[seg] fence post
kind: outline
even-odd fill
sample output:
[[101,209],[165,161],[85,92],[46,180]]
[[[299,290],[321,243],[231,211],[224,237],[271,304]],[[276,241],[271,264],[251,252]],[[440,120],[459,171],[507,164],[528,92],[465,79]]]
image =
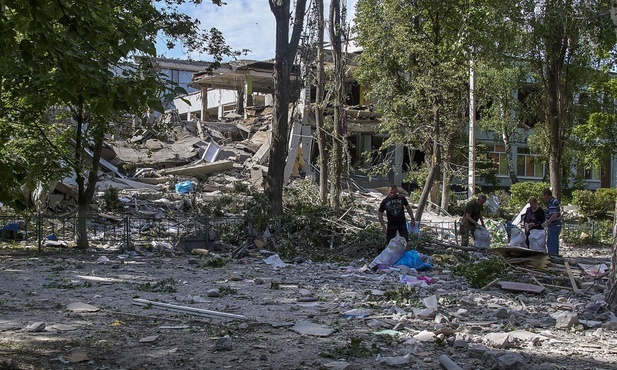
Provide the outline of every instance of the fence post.
[[125,251],[129,251],[130,249],[130,222],[129,215],[125,215],[123,219],[124,223],[123,227],[124,231],[123,239],[124,241]]
[[594,240],[595,240],[595,221],[591,221],[591,239]]
[[39,253],[42,252],[42,217],[40,213],[38,213],[36,219],[36,232],[38,245],[38,249]]
[[205,245],[206,249],[210,248],[211,247],[210,234],[209,220],[208,216],[205,216],[204,224],[205,236]]

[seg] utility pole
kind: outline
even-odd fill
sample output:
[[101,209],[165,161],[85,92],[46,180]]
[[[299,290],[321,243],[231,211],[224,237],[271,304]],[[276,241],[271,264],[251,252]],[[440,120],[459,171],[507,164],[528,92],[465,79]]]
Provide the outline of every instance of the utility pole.
[[469,107],[469,154],[468,177],[468,198],[472,198],[474,196],[475,188],[475,136],[476,106],[476,96],[475,67],[475,63],[473,57],[473,48],[472,51],[470,61],[470,74],[469,87],[470,91],[469,100],[470,100]]

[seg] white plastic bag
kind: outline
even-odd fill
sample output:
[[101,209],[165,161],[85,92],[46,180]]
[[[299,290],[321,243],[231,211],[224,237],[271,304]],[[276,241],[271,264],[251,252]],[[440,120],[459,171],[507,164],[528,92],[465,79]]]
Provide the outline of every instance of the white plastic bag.
[[490,233],[483,227],[478,227],[474,232],[474,246],[478,247],[479,248],[489,248],[490,246]]
[[526,236],[522,230],[518,228],[514,228],[511,230],[509,246],[512,247],[527,248],[526,241]]
[[546,248],[545,231],[544,229],[540,230],[538,229],[531,229],[529,237],[529,248],[532,250],[542,252],[547,252]]
[[407,246],[407,242],[405,238],[401,236],[397,236],[392,238],[386,248],[373,260],[369,266],[371,268],[380,265],[393,265],[402,257],[406,250]]

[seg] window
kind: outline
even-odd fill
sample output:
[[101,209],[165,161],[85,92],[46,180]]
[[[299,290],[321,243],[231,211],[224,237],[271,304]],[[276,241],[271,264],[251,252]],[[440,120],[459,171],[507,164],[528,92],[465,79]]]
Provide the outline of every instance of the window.
[[[505,176],[509,175],[505,150],[505,147],[502,145],[494,145],[490,154],[492,160],[496,169],[498,175],[505,175]],[[491,149],[490,145],[488,149]]]
[[534,153],[528,148],[522,147],[517,148],[517,175],[523,177],[529,177],[542,178],[544,175],[544,171],[545,167],[544,163],[540,161],[538,155]]
[[590,168],[585,169],[585,180],[589,180],[600,181],[601,179],[601,173],[600,169],[596,166],[593,166]]

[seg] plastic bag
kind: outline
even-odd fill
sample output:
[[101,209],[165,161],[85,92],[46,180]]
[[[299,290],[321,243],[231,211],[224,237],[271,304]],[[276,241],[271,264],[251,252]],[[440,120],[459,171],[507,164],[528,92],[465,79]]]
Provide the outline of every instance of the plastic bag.
[[405,238],[401,236],[397,236],[392,238],[386,248],[370,263],[369,267],[373,268],[379,265],[394,265],[402,256],[404,254],[407,247],[407,242]]
[[490,238],[490,233],[486,229],[482,227],[478,227],[474,232],[474,246],[478,247],[479,248],[489,248],[491,243]]
[[395,266],[400,265],[406,266],[415,269],[419,271],[431,269],[432,265],[428,263],[423,262],[416,250],[410,250],[405,252],[401,258],[394,264]]
[[542,230],[536,229],[531,229],[529,237],[529,248],[532,250],[542,252],[547,252],[546,247],[545,231],[543,228]]
[[513,228],[511,231],[510,241],[509,245],[510,247],[514,247],[527,248],[526,241],[526,237],[524,233],[521,229],[517,228]]
[[183,181],[185,182],[181,182],[175,185],[175,189],[176,193],[181,194],[189,193],[189,192],[193,191],[193,185],[191,181]]
[[419,223],[416,222],[412,228],[411,223],[412,222],[408,221],[406,223],[408,233],[411,235],[412,234],[419,235],[420,231],[419,230]]

